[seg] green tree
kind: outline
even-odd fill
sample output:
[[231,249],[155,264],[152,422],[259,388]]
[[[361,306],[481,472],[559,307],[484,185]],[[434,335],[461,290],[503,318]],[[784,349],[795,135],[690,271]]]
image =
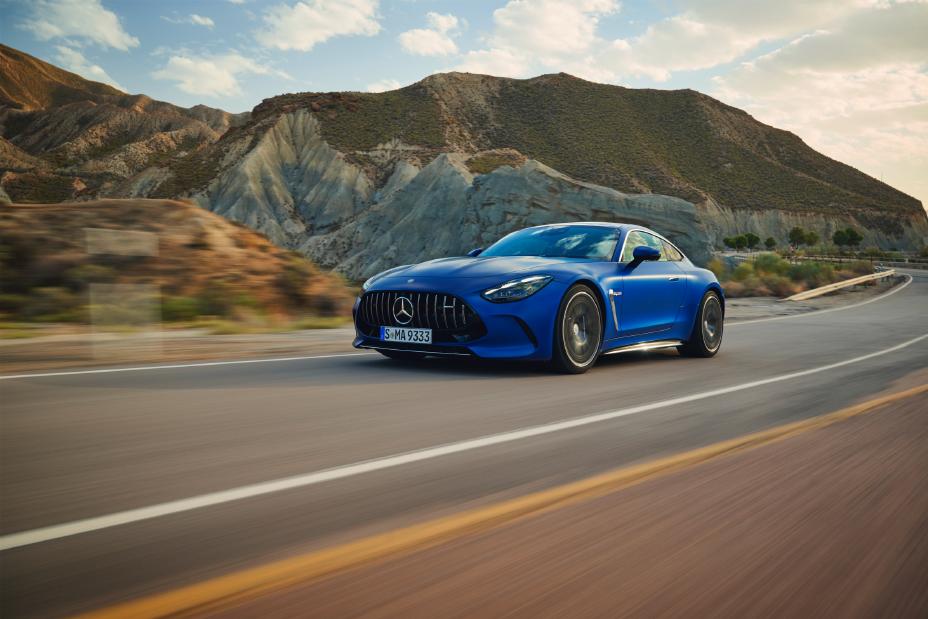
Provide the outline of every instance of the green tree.
[[813,231],[808,231],[805,236],[805,244],[811,246],[816,245],[820,240],[819,234]]
[[745,234],[746,245],[748,249],[752,250],[757,247],[761,240],[759,236],[750,232]]
[[734,249],[736,245],[733,239],[733,237],[724,237],[723,242],[726,247]]
[[791,244],[797,247],[805,244],[807,236],[805,231],[800,227],[796,226],[790,230],[788,237]]
[[737,235],[733,240],[737,249],[744,249],[747,245],[748,241],[746,235]]
[[850,227],[845,230],[846,240],[846,244],[852,247],[857,247],[863,240],[863,235],[859,233],[856,229]]
[[833,235],[832,239],[835,245],[839,247],[839,249],[844,249],[842,248],[850,243],[848,238],[847,231],[839,229]]
[[772,251],[776,246],[777,245],[777,241],[772,237],[768,237],[764,242],[765,247],[768,251]]

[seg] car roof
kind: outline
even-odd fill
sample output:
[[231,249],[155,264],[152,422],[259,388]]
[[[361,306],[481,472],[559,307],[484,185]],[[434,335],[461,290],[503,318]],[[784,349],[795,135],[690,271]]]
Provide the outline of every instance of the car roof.
[[538,226],[531,226],[526,229],[537,228],[573,226],[587,226],[604,227],[620,229],[624,229],[632,227],[648,230],[649,229],[639,225],[619,222],[587,221],[575,221],[571,222],[564,222],[536,225]]

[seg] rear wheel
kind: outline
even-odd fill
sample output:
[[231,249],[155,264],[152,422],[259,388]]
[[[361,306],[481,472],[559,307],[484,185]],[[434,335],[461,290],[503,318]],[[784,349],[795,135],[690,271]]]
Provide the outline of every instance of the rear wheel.
[[585,285],[579,284],[570,288],[562,300],[558,312],[554,335],[553,366],[561,372],[578,374],[586,371],[595,363],[600,351],[602,339],[602,321],[600,307],[592,290]]
[[381,354],[391,359],[401,361],[414,361],[423,359],[426,355],[424,353],[409,351],[386,350],[378,349]]
[[683,346],[677,347],[682,355],[694,357],[712,357],[717,353],[721,345],[724,326],[724,316],[719,295],[714,291],[709,291],[704,295],[700,304],[689,340]]

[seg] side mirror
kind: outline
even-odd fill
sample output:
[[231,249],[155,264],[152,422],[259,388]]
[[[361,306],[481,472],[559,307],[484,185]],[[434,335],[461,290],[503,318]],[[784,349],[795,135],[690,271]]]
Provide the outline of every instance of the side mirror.
[[648,261],[655,261],[660,259],[660,252],[658,249],[648,246],[642,245],[634,248],[633,253],[633,259],[629,266],[630,268],[634,268],[643,262]]
[[483,251],[483,248],[476,248],[467,253],[468,258],[469,257],[476,257],[480,255]]

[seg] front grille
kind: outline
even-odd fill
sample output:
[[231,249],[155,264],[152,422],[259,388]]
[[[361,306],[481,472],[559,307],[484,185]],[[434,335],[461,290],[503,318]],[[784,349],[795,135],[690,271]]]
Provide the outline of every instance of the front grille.
[[[477,315],[468,304],[453,295],[431,292],[397,291],[374,291],[363,294],[357,313],[357,320],[360,330],[371,337],[379,335],[379,326],[388,326],[418,328],[428,328],[433,330],[433,342],[466,342],[480,337],[486,333],[485,327]],[[410,302],[412,309],[412,318],[405,324],[398,321],[394,315],[394,306],[401,296]]]

